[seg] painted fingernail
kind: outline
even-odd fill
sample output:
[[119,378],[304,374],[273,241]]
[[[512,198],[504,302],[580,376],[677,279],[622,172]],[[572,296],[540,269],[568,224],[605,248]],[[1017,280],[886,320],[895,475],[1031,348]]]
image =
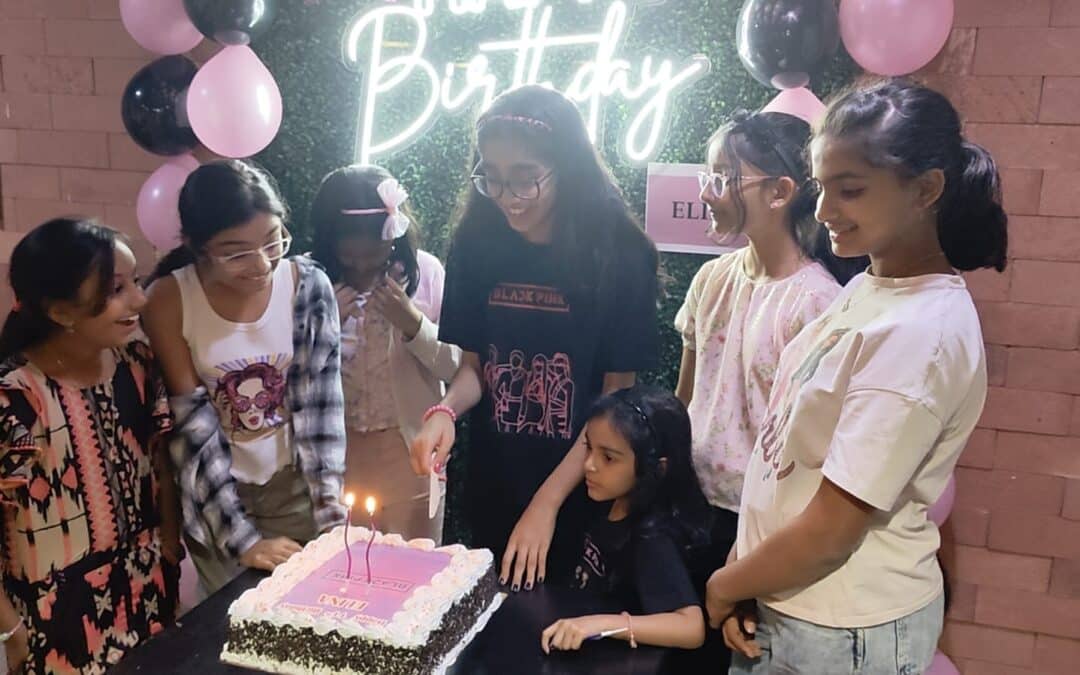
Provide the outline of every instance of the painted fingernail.
[[521,589],[520,588],[519,584],[514,584],[512,587],[512,591],[516,593],[517,592]]
[[532,582],[527,582],[525,585],[525,589],[528,590],[532,590],[533,586]]
[[500,585],[501,585],[505,586],[507,583],[507,579],[505,578],[500,578],[499,581]]
[[544,577],[541,577],[537,580],[539,584],[543,584],[545,580]]

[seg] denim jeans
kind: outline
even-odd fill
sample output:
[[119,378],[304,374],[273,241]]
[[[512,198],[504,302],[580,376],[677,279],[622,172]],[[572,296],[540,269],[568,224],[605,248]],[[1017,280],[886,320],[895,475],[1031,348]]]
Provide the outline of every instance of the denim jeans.
[[768,675],[790,674],[811,675],[922,675],[932,660],[943,625],[944,597],[939,596],[926,607],[892,622],[871,627],[847,629],[826,627],[799,620],[779,613],[759,603],[759,621],[755,638],[763,653],[761,658],[750,660],[736,652],[729,671],[731,675]]

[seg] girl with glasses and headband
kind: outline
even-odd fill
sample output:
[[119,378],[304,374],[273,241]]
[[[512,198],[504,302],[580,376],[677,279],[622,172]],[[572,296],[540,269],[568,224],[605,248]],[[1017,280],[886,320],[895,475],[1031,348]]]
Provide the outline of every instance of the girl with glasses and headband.
[[314,230],[313,257],[324,266],[335,287],[342,324],[342,373],[348,441],[345,482],[347,491],[379,495],[381,506],[379,521],[384,529],[411,538],[441,539],[443,507],[440,499],[433,517],[429,517],[429,479],[416,476],[410,465],[408,445],[422,426],[425,411],[444,397],[444,383],[452,379],[460,364],[461,349],[437,340],[445,273],[438,259],[418,247],[419,232],[407,203],[408,193],[383,167],[354,165],[333,171],[324,178],[313,201],[310,220]]
[[[701,174],[701,199],[710,207],[713,236],[722,242],[745,234],[747,246],[705,263],[696,275],[674,323],[684,339],[677,395],[687,404],[693,424],[693,454],[698,476],[715,515],[711,552],[694,573],[702,591],[709,573],[723,565],[734,543],[744,473],[764,414],[782,350],[806,325],[824,311],[856,269],[828,252],[827,234],[812,216],[815,202],[805,150],[811,129],[805,121],[783,113],[739,113],[716,132],[707,145],[708,171]],[[731,655],[715,631],[700,654],[702,662],[722,669]]]
[[461,457],[466,475],[465,510],[474,545],[491,548],[501,562],[501,579],[513,589],[528,588],[550,575],[568,577],[578,556],[587,502],[582,488],[585,447],[578,441],[588,403],[602,393],[633,384],[635,373],[657,365],[657,251],[634,221],[620,193],[593,146],[578,108],[561,94],[539,86],[525,86],[500,95],[478,121],[474,170],[449,257],[439,339],[461,346],[464,360],[440,405],[429,410],[426,423],[412,445],[413,468],[422,475],[442,471],[455,439],[454,418],[470,411],[468,446]]
[[302,544],[345,520],[340,502],[345,452],[337,303],[328,276],[306,257],[286,258],[291,240],[286,228],[287,210],[270,175],[246,161],[224,160],[200,166],[186,181],[179,200],[183,245],[166,256],[156,268],[144,317],[144,328],[162,365],[178,429],[171,446],[183,507],[186,542],[206,593],[222,587],[245,566],[271,570],[301,548]]

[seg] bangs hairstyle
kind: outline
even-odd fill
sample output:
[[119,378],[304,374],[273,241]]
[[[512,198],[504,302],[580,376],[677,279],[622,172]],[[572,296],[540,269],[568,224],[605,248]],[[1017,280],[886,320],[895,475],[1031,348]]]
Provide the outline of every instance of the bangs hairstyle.
[[[339,242],[350,237],[359,237],[382,242],[382,232],[388,213],[379,213],[356,215],[346,215],[341,211],[348,210],[376,209],[386,207],[377,191],[379,184],[394,177],[385,169],[374,165],[353,165],[338,169],[328,174],[321,183],[312,204],[310,218],[314,231],[312,256],[325,268],[331,281],[336,284],[342,280],[344,272],[338,253]],[[398,208],[410,219],[410,225],[405,235],[394,240],[394,248],[389,259],[390,264],[401,263],[407,279],[405,292],[411,297],[415,294],[419,281],[419,269],[417,255],[419,244],[418,223],[407,201]]]

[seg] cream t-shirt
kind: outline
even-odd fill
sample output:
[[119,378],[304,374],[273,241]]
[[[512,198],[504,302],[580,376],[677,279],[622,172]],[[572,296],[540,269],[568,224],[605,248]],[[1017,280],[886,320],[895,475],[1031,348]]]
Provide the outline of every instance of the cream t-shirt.
[[766,418],[746,472],[737,543],[740,558],[803,512],[824,478],[876,509],[864,540],[841,568],[810,586],[760,599],[776,611],[816,624],[833,627],[865,627],[896,620],[926,606],[942,592],[943,582],[935,555],[940,543],[937,527],[927,518],[927,508],[941,495],[961,451],[980,417],[988,386],[980,321],[963,279],[957,275],[931,275],[902,279],[877,278],[865,273],[854,279],[821,317],[803,329],[783,353]]
[[713,506],[738,512],[745,469],[758,434],[760,423],[765,414],[780,357],[787,344],[809,323],[820,315],[839,294],[841,287],[820,263],[809,262],[788,278],[758,283],[745,272],[748,247],[706,262],[693,279],[682,307],[675,318],[675,327],[682,335],[685,348],[695,352],[695,368],[692,398],[688,409],[692,424],[694,466],[704,494]]

